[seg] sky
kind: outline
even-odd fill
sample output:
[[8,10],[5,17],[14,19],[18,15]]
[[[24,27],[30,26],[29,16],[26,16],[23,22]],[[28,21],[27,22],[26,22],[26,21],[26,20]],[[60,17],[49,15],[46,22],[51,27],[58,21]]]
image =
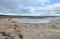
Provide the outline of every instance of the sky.
[[38,16],[43,15],[49,15],[56,14],[60,14],[60,0],[0,0],[0,14],[15,15],[40,15]]

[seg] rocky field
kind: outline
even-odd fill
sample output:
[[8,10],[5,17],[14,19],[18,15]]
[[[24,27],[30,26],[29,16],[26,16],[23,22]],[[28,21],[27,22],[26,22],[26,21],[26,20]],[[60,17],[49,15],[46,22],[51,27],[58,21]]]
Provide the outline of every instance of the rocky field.
[[[60,20],[53,21],[49,23],[43,23],[35,24],[23,23],[19,23],[12,20],[13,19],[15,19],[13,18],[0,18],[0,39],[60,39]],[[18,18],[14,18],[16,19],[18,19]]]

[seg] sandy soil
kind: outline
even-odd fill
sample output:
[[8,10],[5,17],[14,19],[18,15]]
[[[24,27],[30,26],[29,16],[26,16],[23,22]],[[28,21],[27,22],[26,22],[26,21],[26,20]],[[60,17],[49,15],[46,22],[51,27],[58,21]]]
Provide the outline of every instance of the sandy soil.
[[[60,39],[60,20],[57,20],[49,23],[41,24],[30,24],[22,23],[18,23],[14,21],[12,21],[12,18],[0,18],[0,39]],[[13,19],[14,19],[14,18],[13,17]],[[16,17],[16,19],[17,19],[17,18]]]

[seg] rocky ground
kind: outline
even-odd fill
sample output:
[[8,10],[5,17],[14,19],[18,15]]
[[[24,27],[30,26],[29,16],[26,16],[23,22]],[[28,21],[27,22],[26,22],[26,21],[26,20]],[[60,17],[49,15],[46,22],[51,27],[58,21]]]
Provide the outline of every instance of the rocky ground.
[[[0,18],[0,39],[60,39],[60,20],[53,21],[49,23],[46,23],[42,24],[44,23],[36,24],[32,24],[20,23],[13,21],[12,22],[12,18]],[[17,19],[17,18],[16,17],[16,19]]]

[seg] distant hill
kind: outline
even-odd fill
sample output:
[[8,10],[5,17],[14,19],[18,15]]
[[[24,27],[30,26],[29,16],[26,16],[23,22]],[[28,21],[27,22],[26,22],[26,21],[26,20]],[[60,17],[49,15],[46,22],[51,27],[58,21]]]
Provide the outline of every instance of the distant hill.
[[60,17],[60,16],[19,16],[7,15],[0,15],[0,18],[44,18],[55,17]]

